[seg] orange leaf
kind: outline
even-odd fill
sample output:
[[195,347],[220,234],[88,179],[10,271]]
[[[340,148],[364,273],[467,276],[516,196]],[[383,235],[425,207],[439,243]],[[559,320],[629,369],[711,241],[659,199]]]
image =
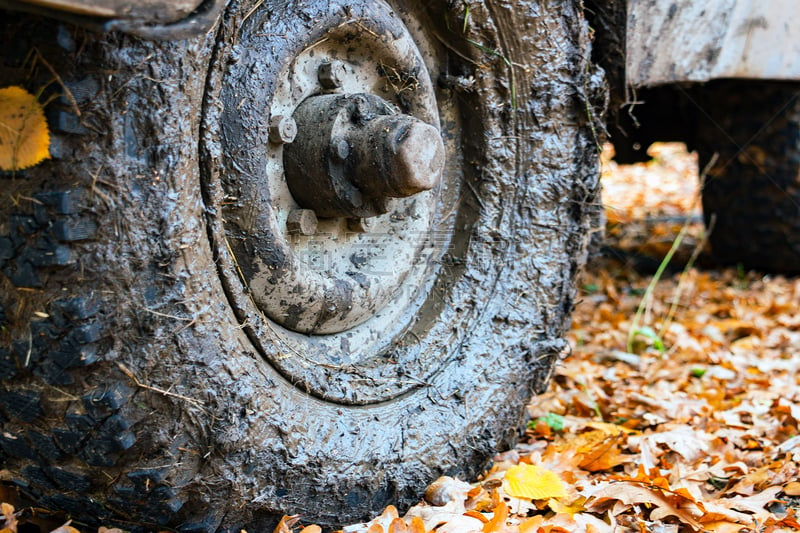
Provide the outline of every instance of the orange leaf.
[[540,515],[535,516],[525,520],[519,524],[519,533],[536,533],[544,520],[544,516]]
[[475,510],[469,510],[464,513],[465,516],[468,516],[479,520],[483,523],[489,522],[488,521],[488,520],[483,513],[480,512]]
[[626,458],[621,454],[620,445],[626,442],[627,436],[632,431],[612,424],[593,422],[593,426],[598,428],[580,435],[565,444],[561,449],[570,450],[579,458],[578,467],[591,472],[597,472],[611,469],[620,464],[626,462]]
[[508,507],[504,502],[500,502],[494,509],[494,517],[484,524],[482,531],[485,533],[495,533],[501,531],[505,527],[508,516]]
[[409,528],[409,533],[426,533],[425,525],[422,519],[418,516],[414,516],[411,520]]
[[746,530],[750,530],[749,526],[737,523],[724,521],[707,522],[703,524],[704,530],[715,533],[738,533]]
[[300,533],[322,533],[322,530],[320,526],[316,525],[310,525],[303,528]]
[[384,529],[382,525],[378,523],[372,523],[366,531],[366,533],[384,533]]
[[51,531],[51,533],[80,533],[80,531],[70,526],[71,521],[70,521],[54,530]]
[[786,484],[783,488],[783,493],[789,496],[800,496],[800,482],[794,481]]
[[17,521],[14,512],[15,510],[13,506],[7,503],[3,502],[0,506],[4,520],[4,529],[7,529],[15,533],[17,529]]
[[273,533],[292,533],[292,528],[299,520],[299,515],[284,515],[279,522],[275,529]]
[[389,527],[388,533],[408,533],[408,527],[404,520],[400,518],[395,518],[391,523]]
[[0,89],[0,170],[18,170],[30,167],[50,157],[49,148],[49,133],[43,109],[36,97],[21,87],[14,86]]

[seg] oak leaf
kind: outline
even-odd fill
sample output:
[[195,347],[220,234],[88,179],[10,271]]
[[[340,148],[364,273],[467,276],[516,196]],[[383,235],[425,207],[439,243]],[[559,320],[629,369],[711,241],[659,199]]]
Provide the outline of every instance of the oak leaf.
[[[641,504],[645,504],[655,507],[651,512],[651,519],[660,519],[669,516],[673,516],[700,532],[703,528],[701,523],[684,510],[680,509],[660,490],[644,486],[638,483],[624,482],[616,482],[614,483],[606,483],[593,487],[584,490],[584,495],[590,497],[591,504],[587,506],[590,510],[605,503],[617,501],[627,507]],[[618,511],[625,510],[619,506]]]

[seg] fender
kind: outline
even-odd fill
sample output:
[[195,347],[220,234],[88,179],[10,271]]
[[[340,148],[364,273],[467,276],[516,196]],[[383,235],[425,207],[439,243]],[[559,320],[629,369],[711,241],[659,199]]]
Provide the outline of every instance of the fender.
[[721,78],[800,80],[800,11],[796,0],[628,0],[626,38],[626,81],[629,86],[644,87],[679,82],[701,82]]
[[0,9],[23,11],[60,19],[98,31],[120,31],[148,39],[163,40],[182,39],[206,33],[216,21],[225,4],[225,0],[0,0]]

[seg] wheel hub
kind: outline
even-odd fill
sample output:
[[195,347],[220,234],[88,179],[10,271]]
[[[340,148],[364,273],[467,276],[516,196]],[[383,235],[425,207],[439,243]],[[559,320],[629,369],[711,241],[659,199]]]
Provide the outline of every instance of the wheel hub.
[[389,198],[405,198],[434,188],[440,177],[444,166],[444,147],[438,129],[412,116],[401,113],[397,108],[379,96],[367,94],[311,96],[299,105],[293,114],[299,132],[294,142],[285,148],[284,161],[287,185],[300,206],[314,211],[317,216],[363,218],[378,216],[389,211]]

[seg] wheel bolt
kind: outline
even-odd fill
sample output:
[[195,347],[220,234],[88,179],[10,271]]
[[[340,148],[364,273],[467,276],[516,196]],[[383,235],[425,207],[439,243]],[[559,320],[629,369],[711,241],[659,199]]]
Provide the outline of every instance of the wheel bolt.
[[345,161],[349,157],[351,149],[349,143],[344,139],[340,138],[340,139],[333,141],[331,147],[332,153],[337,159],[341,161]]
[[275,144],[285,144],[293,142],[297,134],[297,125],[294,119],[291,116],[277,115],[270,120],[268,135],[269,141]]
[[347,218],[347,226],[348,230],[353,232],[360,233],[366,233],[371,231],[375,229],[375,223],[374,219],[368,218]]
[[299,235],[310,236],[316,233],[318,224],[318,220],[315,211],[308,209],[293,209],[287,218],[286,226],[289,234],[294,235]]
[[321,63],[318,69],[318,78],[321,85],[326,89],[335,89],[341,87],[343,81],[346,74],[346,69],[344,63],[338,60],[333,60],[333,61]]
[[375,116],[373,112],[371,112],[369,103],[365,97],[361,95],[355,95],[352,100],[353,102],[353,120],[366,122]]

